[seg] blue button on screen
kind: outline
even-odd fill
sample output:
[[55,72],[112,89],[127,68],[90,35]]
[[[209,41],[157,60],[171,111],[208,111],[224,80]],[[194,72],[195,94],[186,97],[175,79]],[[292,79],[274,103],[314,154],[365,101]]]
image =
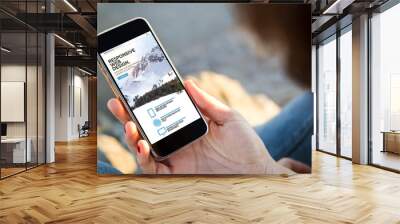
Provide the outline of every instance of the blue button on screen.
[[158,119],[154,119],[153,121],[153,125],[157,127],[161,125],[161,121]]
[[124,74],[119,76],[117,79],[120,80],[128,76],[128,73],[126,73]]

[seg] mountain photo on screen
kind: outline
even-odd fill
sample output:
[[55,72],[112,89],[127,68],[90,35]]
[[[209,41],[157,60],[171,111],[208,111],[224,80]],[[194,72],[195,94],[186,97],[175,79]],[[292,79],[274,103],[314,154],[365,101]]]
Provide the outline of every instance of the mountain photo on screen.
[[172,97],[172,94],[179,94],[183,89],[183,87],[165,56],[155,40],[150,36],[153,35],[149,32],[133,40],[136,42],[133,54],[129,56],[133,58],[129,60],[130,64],[115,72],[116,82],[132,110],[155,100],[162,100],[161,97]]

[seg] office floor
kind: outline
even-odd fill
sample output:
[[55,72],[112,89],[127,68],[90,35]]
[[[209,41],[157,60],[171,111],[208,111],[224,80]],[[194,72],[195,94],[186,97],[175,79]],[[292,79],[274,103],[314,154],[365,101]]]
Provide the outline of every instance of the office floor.
[[1,168],[1,173],[2,177],[4,177],[12,175],[16,173],[21,172],[25,170],[25,167],[21,168],[17,167],[19,168],[15,168],[11,167],[13,168]]
[[[17,173],[25,171],[25,164],[19,164],[15,167],[5,167],[1,168],[1,176],[2,178],[13,175]],[[27,169],[30,169],[36,167],[36,163],[27,163]]]
[[400,223],[400,217],[400,175],[368,166],[351,165],[352,162],[314,151],[313,160],[313,175],[298,175],[290,177],[270,176],[203,176],[171,177],[98,176],[96,172],[96,140],[93,136],[68,144],[57,144],[56,163],[39,167],[1,181],[0,182],[0,223],[39,222],[53,222],[76,223],[81,222],[124,223],[128,222],[183,223],[201,222],[208,223],[248,223],[249,221],[263,223],[277,222],[282,223],[332,223],[343,222]]
[[373,154],[373,163],[379,165],[388,167],[393,169],[400,170],[400,155],[398,154],[393,153],[389,152],[382,152],[378,150],[375,150]]

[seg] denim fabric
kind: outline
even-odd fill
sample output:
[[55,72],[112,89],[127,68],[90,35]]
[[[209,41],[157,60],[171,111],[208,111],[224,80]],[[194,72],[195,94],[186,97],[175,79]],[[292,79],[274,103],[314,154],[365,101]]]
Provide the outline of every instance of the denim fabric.
[[122,173],[111,165],[111,164],[98,160],[97,163],[97,173],[100,174],[122,174]]
[[284,157],[288,157],[306,164],[311,167],[311,138],[313,131],[313,96],[311,92],[307,92],[299,97],[297,97],[287,104],[279,114],[267,123],[255,128],[258,134],[264,143],[272,157],[276,160],[278,160]]

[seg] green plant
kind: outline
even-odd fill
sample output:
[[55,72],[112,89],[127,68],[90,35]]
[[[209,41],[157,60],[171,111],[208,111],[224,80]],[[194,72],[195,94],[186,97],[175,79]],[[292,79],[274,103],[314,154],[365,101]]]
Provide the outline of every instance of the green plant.
[[165,83],[164,83],[156,88],[152,87],[154,88],[148,92],[137,98],[135,96],[134,106],[130,109],[134,109],[143,105],[151,101],[153,101],[159,98],[176,92],[180,92],[184,89],[182,84],[181,83],[178,78],[176,78],[172,80]]

